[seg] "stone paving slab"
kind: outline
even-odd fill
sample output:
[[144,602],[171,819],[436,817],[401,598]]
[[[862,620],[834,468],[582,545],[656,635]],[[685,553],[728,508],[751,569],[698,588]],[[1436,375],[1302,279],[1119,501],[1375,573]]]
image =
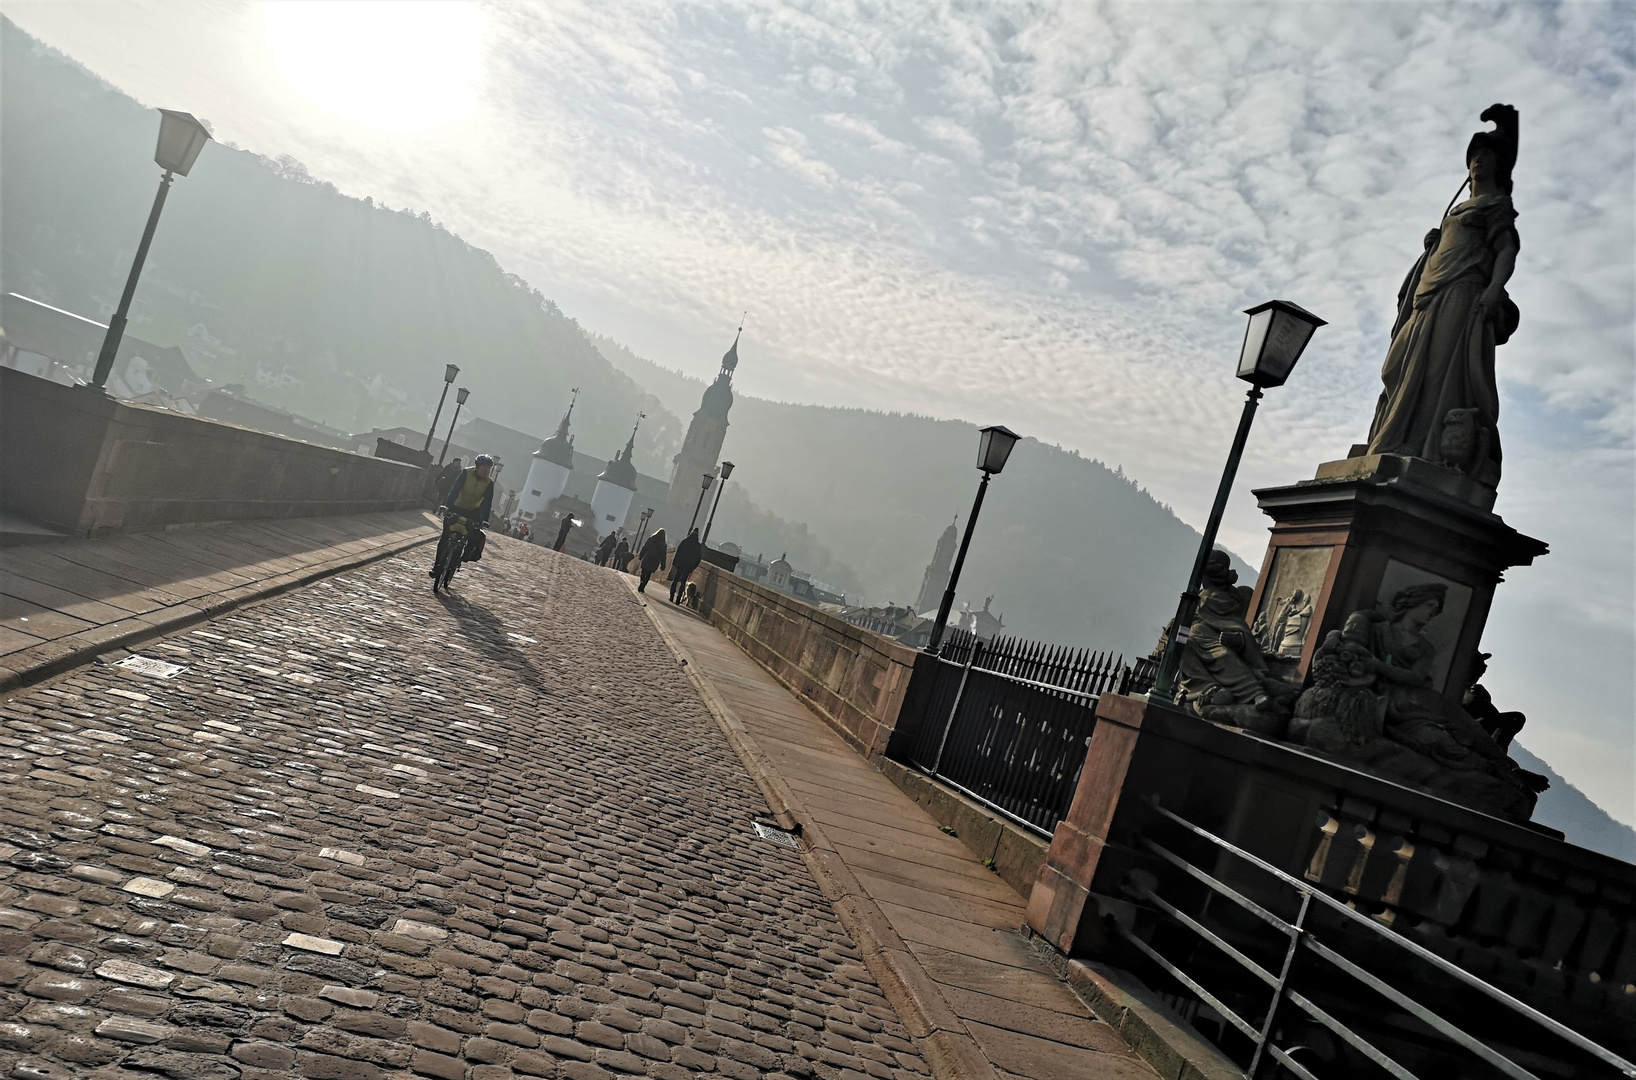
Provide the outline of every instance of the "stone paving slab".
[[641,607],[610,571],[497,535],[481,563],[462,569],[448,597],[429,592],[429,548],[387,558],[148,641],[140,655],[181,667],[169,679],[96,663],[0,698],[0,1077],[106,1080],[329,1078],[612,1080],[616,1077],[918,1080],[930,1072],[926,1059],[798,852],[758,837],[751,822],[772,819],[766,799]]
[[937,1033],[946,1053],[930,1060],[938,1076],[1156,1080],[1157,1074],[1043,962],[1019,932],[1025,921],[1025,902],[905,795],[725,637],[695,615],[651,594],[644,596],[650,612],[728,731],[740,734],[741,750],[775,805],[810,845],[809,859],[865,953],[871,971],[886,969],[897,978],[877,976],[910,1031]]
[[430,515],[411,511],[337,517],[230,523],[206,528],[127,534],[100,540],[69,540],[0,549],[0,692],[44,679],[111,649],[131,646],[158,634],[435,539],[435,527]]

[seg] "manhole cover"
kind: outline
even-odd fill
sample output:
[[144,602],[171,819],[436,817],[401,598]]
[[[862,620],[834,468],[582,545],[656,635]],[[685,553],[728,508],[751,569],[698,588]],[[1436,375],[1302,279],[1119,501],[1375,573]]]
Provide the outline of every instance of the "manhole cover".
[[132,655],[118,661],[113,665],[135,671],[141,674],[163,679],[170,679],[182,671],[183,667],[140,655]]
[[754,821],[753,825],[758,836],[794,850],[801,850],[801,844],[795,833],[767,825],[759,821]]

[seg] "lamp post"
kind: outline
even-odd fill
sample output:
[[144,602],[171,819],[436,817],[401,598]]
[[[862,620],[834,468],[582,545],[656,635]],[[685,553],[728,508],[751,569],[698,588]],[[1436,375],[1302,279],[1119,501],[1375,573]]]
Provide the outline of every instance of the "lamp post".
[[1263,389],[1283,385],[1316,330],[1327,322],[1288,301],[1273,300],[1245,310],[1249,317],[1236,376],[1251,383],[1215,499],[1185,591],[1181,595],[1174,622],[1150,692],[1150,699],[1174,702],[1183,649],[1188,642],[1199,599],[1199,588],[1204,568],[1215,543],[1219,527]]
[[1000,473],[1020,436],[1003,426],[996,425],[981,429],[977,467],[983,474],[955,562],[926,648],[927,652],[935,652],[940,645],[955,596],[958,581],[991,475]]
[[458,366],[453,364],[447,364],[445,374],[445,383],[434,418],[428,432],[423,448],[423,453],[429,454],[429,447],[434,435],[436,426],[445,403],[449,387],[453,384],[460,370]]
[[727,481],[735,467],[734,463],[727,461],[723,461],[720,466],[720,479],[722,483],[717,489],[717,493],[700,544],[707,544],[716,511],[719,507],[719,503]]
[[639,550],[645,538],[647,526],[654,512],[654,508],[650,507],[644,510],[639,519],[639,527],[637,537],[632,551]]
[[90,384],[93,388],[102,389],[111,373],[123,335],[134,294],[174,174],[186,176],[211,135],[191,114],[161,109],[161,123],[154,160],[164,171],[119,304],[109,323]]
[[469,389],[460,387],[457,391],[457,406],[451,421],[451,425],[439,456],[438,465],[442,466],[452,438],[452,434],[458,420],[459,413],[469,396]]
[[698,514],[702,508],[702,502],[705,495],[709,490],[715,476],[711,473],[704,473],[701,491],[695,510],[693,517],[690,523],[689,534],[695,529]]

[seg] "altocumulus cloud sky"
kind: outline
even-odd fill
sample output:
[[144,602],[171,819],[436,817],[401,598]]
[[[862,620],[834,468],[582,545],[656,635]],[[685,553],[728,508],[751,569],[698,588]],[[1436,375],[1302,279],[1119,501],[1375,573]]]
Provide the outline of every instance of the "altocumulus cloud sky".
[[[148,103],[190,103],[226,139],[271,156],[290,154],[346,191],[429,211],[597,329],[668,365],[707,374],[740,310],[751,311],[742,381],[752,394],[997,420],[1123,466],[1194,523],[1202,520],[1241,396],[1230,376],[1246,305],[1278,295],[1330,319],[1289,386],[1268,398],[1230,512],[1224,539],[1254,562],[1266,536],[1249,488],[1304,477],[1365,434],[1398,284],[1461,177],[1461,153],[1483,107],[1504,100],[1523,112],[1516,196],[1524,247],[1513,287],[1523,328],[1500,355],[1507,470],[1498,511],[1554,548],[1502,588],[1485,646],[1496,653],[1495,695],[1531,713],[1524,739],[1623,820],[1636,822],[1633,597],[1633,293],[1633,71],[1636,55],[1632,8],[1619,4],[1216,4],[731,2],[299,6],[317,38],[278,33],[278,14],[258,5],[135,2],[118,5],[0,4],[25,27]],[[380,89],[407,70],[425,108]],[[334,64],[351,60],[360,81],[336,79]]]

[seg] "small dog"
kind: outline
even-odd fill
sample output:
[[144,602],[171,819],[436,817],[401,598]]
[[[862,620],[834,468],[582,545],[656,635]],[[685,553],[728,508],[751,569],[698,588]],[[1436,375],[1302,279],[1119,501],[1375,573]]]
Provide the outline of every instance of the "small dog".
[[697,609],[700,595],[696,583],[688,581],[685,588],[684,601],[685,605],[693,609]]

